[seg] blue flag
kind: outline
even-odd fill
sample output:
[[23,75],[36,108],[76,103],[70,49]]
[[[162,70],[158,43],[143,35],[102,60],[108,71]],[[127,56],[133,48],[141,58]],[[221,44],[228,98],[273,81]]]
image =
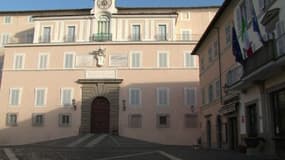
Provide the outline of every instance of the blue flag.
[[244,60],[243,58],[241,49],[239,43],[235,28],[233,26],[232,28],[232,50],[233,54],[235,57],[235,61],[238,62],[243,65],[244,64]]

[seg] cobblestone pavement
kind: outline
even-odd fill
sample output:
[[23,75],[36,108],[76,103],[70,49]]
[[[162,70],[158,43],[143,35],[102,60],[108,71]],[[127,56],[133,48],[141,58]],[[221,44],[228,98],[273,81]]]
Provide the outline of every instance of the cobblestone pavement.
[[[155,144],[122,137],[105,135],[87,135],[83,136],[79,136],[73,137],[52,141],[34,144],[19,146],[11,146],[5,147],[10,149],[17,158],[12,160],[259,160],[258,158],[248,157],[243,154],[233,152],[209,150],[196,150],[191,147],[179,146],[171,146]],[[4,149],[0,147],[0,160],[9,160],[3,151]]]

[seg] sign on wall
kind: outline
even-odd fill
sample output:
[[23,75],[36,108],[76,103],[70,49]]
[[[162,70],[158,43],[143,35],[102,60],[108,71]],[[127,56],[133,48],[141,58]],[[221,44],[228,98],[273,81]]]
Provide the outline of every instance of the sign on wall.
[[117,54],[115,55],[110,55],[110,60],[109,65],[115,67],[127,67],[128,65],[128,55],[126,54]]

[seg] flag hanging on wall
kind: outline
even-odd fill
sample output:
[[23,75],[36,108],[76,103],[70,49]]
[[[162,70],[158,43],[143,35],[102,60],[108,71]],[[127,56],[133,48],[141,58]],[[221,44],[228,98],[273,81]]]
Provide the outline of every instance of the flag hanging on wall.
[[236,31],[234,27],[232,27],[232,50],[233,54],[235,57],[236,62],[238,62],[243,65],[244,64],[244,60],[242,55],[242,51],[240,47]]

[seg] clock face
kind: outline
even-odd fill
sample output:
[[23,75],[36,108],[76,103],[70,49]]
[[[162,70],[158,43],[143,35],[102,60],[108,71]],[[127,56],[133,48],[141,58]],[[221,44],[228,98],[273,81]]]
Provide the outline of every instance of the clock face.
[[98,0],[97,3],[98,7],[101,9],[106,9],[110,7],[112,3],[112,0]]

